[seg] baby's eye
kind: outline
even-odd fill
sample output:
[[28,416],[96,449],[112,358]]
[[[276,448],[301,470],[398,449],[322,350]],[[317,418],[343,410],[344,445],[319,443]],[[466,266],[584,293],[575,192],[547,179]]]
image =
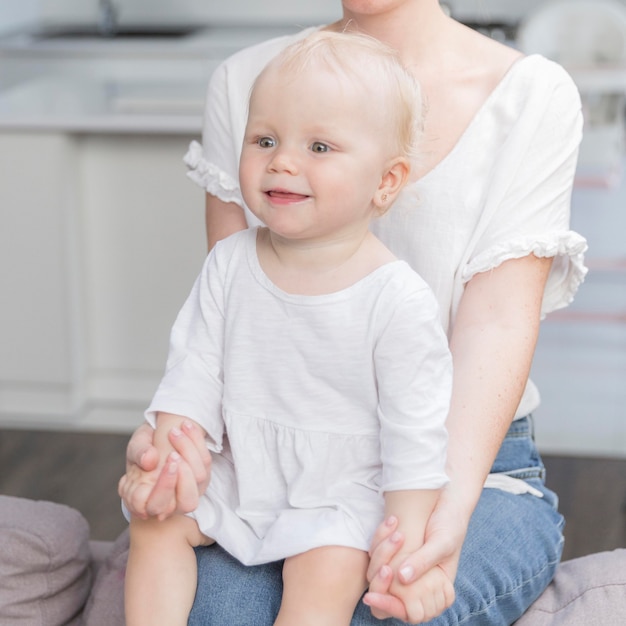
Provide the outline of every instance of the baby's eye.
[[315,142],[311,143],[311,150],[316,153],[325,153],[330,151],[330,147],[326,144],[321,142]]
[[262,148],[270,148],[275,147],[276,143],[274,139],[270,137],[264,136],[265,137],[261,137],[257,140],[257,144]]

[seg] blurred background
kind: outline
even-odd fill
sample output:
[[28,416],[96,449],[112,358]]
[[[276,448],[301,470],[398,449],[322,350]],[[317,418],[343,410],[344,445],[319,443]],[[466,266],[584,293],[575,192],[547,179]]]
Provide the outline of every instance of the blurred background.
[[[340,1],[246,0],[0,0],[0,395],[0,493],[54,499],[78,506],[93,522],[97,538],[112,538],[123,526],[115,493],[128,434],[137,426],[160,377],[165,360],[169,327],[205,256],[203,192],[186,178],[182,158],[191,140],[200,138],[205,88],[214,66],[241,47],[306,26],[330,21],[340,16]],[[582,92],[585,110],[585,134],[572,204],[572,227],[589,239],[588,276],[572,306],[544,320],[532,374],[542,393],[542,405],[535,415],[536,437],[571,523],[571,555],[626,544],[626,181],[623,176],[626,85],[626,1],[451,0],[445,5],[454,17],[504,43],[557,60],[567,68]],[[601,516],[606,543],[585,543],[583,537]]]

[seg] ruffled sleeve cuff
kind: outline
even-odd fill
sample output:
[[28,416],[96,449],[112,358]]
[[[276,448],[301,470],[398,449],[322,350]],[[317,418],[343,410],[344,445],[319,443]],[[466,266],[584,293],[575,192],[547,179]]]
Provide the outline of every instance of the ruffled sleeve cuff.
[[568,306],[572,301],[587,272],[584,262],[584,254],[587,249],[586,239],[574,231],[563,231],[547,234],[541,237],[523,236],[491,247],[472,259],[463,272],[462,280],[465,284],[476,274],[494,269],[507,260],[525,257],[531,253],[540,258],[550,257],[554,259],[544,293],[541,314],[542,318],[552,311]]
[[238,182],[225,172],[205,159],[202,147],[197,141],[192,141],[186,154],[183,159],[188,168],[187,176],[207,192],[225,202],[233,202],[243,207],[243,202],[240,191]]

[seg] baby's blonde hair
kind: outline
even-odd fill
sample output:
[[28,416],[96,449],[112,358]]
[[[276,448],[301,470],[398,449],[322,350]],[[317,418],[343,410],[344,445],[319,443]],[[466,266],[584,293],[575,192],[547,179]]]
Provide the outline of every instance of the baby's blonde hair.
[[386,120],[389,124],[391,137],[395,136],[398,156],[404,156],[414,162],[418,154],[418,147],[422,132],[422,100],[420,87],[416,80],[403,66],[396,51],[373,37],[353,32],[338,33],[327,31],[317,31],[286,48],[268,64],[257,80],[268,70],[272,69],[297,76],[310,69],[322,68],[344,76],[360,85],[374,97],[382,98]]

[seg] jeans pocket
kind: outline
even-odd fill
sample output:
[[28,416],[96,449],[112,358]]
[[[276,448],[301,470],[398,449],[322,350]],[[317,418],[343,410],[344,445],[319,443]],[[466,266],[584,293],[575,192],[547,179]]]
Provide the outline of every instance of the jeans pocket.
[[534,440],[532,415],[513,421],[507,433],[492,467],[491,473],[505,473],[514,478],[525,480],[539,479],[543,482],[545,475],[545,469]]

